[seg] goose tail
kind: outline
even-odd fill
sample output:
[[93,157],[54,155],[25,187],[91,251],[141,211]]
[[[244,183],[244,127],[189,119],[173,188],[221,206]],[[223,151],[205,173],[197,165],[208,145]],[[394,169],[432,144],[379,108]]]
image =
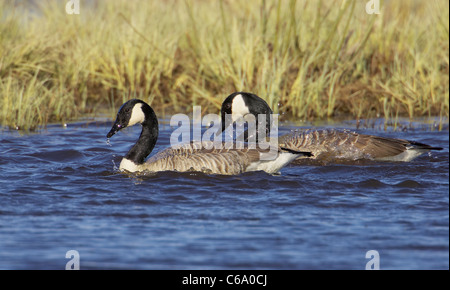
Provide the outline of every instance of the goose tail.
[[443,150],[443,148],[441,147],[436,147],[421,143],[413,141],[408,141],[409,143],[407,147],[409,149],[415,149],[432,150]]
[[305,151],[301,151],[295,150],[288,148],[284,147],[280,147],[280,148],[282,151],[291,153],[297,155],[297,157],[302,157],[300,156],[309,157],[313,157],[314,155],[313,156],[312,152]]

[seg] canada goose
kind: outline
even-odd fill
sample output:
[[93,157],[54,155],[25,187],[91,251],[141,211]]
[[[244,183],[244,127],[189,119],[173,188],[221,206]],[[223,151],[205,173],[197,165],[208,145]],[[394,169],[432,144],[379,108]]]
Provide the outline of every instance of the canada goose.
[[[319,161],[353,161],[363,159],[382,161],[410,161],[424,153],[433,150],[442,150],[443,148],[431,146],[417,142],[407,140],[381,137],[370,135],[360,134],[346,130],[341,131],[328,129],[326,130],[314,130],[298,131],[279,137],[278,142],[279,146],[295,150],[311,152],[313,156],[310,158]],[[262,99],[254,94],[243,92],[235,92],[226,98],[223,103],[221,108],[222,124],[222,131],[225,130],[225,114],[231,114],[233,122],[240,116],[244,117],[247,113],[256,116],[259,114],[264,114],[268,117],[272,112],[268,104]],[[270,132],[269,120],[266,125],[266,133]]]
[[276,157],[272,160],[264,160],[260,158],[263,150],[246,148],[242,149],[207,149],[199,142],[186,144],[173,148],[168,148],[150,158],[145,162],[146,157],[150,154],[155,146],[158,136],[158,121],[154,111],[148,104],[138,99],[133,99],[124,103],[119,110],[117,117],[111,129],[107,135],[107,139],[111,137],[120,130],[138,123],[142,125],[142,130],[139,138],[136,143],[123,158],[120,164],[120,170],[132,172],[143,171],[157,172],[158,171],[199,171],[211,174],[217,174],[232,175],[250,171],[265,171],[271,174],[278,173],[280,169],[295,159],[300,155],[310,155],[310,152],[298,152],[294,150],[276,148]]

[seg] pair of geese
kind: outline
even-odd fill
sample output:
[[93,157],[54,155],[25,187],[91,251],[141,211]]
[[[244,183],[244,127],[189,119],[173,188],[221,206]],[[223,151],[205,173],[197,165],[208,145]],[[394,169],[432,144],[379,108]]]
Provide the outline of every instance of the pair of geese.
[[[119,169],[123,171],[134,172],[148,171],[152,172],[165,171],[197,171],[212,174],[234,175],[251,171],[264,171],[270,174],[278,173],[285,166],[296,159],[311,159],[319,161],[347,160],[352,161],[363,159],[379,161],[410,161],[420,155],[431,150],[443,149],[412,141],[359,134],[347,131],[321,130],[296,131],[287,135],[279,137],[276,158],[269,160],[260,157],[264,150],[258,148],[228,149],[207,149],[200,143],[192,142],[176,148],[168,148],[145,160],[150,154],[155,146],[158,136],[158,121],[154,110],[146,103],[138,99],[132,99],[123,104],[119,110],[115,121],[106,138],[109,138],[122,129],[139,123],[143,127],[139,138],[135,144],[122,159]],[[221,106],[222,131],[225,130],[225,114],[231,114],[234,123],[238,118],[251,114],[257,118],[258,114],[271,115],[272,111],[267,103],[255,94],[243,92],[236,92],[227,97]],[[267,122],[266,134],[270,129],[270,122]]]

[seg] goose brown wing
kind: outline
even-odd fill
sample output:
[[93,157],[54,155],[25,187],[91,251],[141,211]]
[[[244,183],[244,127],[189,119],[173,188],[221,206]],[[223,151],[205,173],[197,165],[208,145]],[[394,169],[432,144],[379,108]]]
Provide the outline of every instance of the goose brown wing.
[[[318,130],[308,131],[297,131],[287,135],[280,137],[279,144],[287,148],[312,152],[315,157],[319,159],[342,159],[342,158],[354,160],[366,158],[371,159],[375,159],[398,155],[407,150],[411,142],[407,140],[380,137],[376,136],[361,134],[349,131],[327,130]],[[420,144],[426,146],[428,145]]]
[[355,139],[353,142],[353,145],[366,155],[374,159],[383,158],[393,156],[400,154],[407,150],[407,147],[410,142],[406,140],[400,139],[387,138],[369,135],[356,134]]

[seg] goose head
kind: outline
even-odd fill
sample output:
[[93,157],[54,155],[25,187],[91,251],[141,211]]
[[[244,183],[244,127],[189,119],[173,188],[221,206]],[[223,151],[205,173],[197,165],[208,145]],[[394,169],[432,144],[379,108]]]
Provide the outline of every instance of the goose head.
[[[271,119],[271,115],[273,112],[269,106],[266,101],[254,94],[245,92],[235,92],[227,97],[222,104],[221,109],[221,115],[222,129],[219,133],[223,132],[230,124],[227,124],[226,119],[226,114],[231,114],[231,119],[232,123],[236,122],[241,116],[245,120],[247,115],[253,115],[257,121],[258,119],[258,115],[262,114],[266,115],[266,137],[270,131]],[[257,126],[263,125],[265,124],[257,124]]]
[[133,126],[138,123],[141,124],[147,119],[146,113],[149,114],[149,109],[152,110],[146,103],[138,99],[133,99],[126,102],[121,106],[119,110],[115,121],[111,129],[107,135],[107,139],[111,137],[119,131],[127,127]]
[[119,110],[115,121],[111,129],[107,135],[107,139],[111,137],[122,129],[138,124],[142,124],[142,130],[139,139],[123,158],[120,167],[128,170],[133,171],[135,167],[143,163],[145,159],[152,151],[156,143],[158,136],[158,121],[155,113],[149,105],[143,101],[138,99],[133,99],[124,103]]

